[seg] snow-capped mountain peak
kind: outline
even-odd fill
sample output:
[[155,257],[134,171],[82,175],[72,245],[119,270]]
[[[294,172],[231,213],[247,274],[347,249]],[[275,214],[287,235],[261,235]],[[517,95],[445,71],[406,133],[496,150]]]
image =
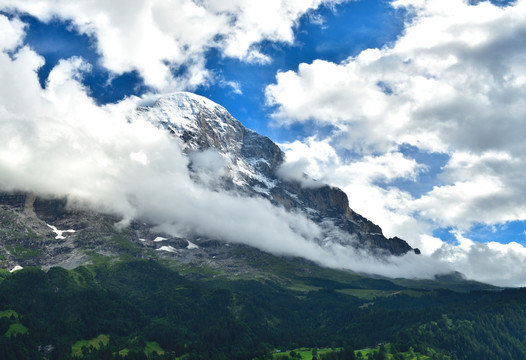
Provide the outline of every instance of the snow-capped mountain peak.
[[[204,157],[210,159],[216,155],[215,164],[222,164],[225,171],[221,172],[221,186],[225,189],[235,189],[244,193],[255,191],[268,197],[270,193],[269,189],[275,186],[275,182],[271,177],[271,167],[277,167],[283,160],[283,156],[277,146],[268,139],[246,128],[237,120],[231,116],[225,108],[204,97],[186,92],[178,92],[162,96],[150,106],[139,108],[138,116],[144,116],[151,122],[166,129],[178,139],[182,149],[189,157],[191,161],[191,169],[196,170]],[[250,151],[255,142],[272,147],[271,152],[279,154],[278,158],[270,162],[259,148],[254,151]],[[198,171],[193,172],[198,175]]]
[[[246,128],[237,120],[231,116],[225,108],[204,97],[186,92],[178,92],[163,96],[150,106],[140,108],[138,114],[173,134],[190,160],[190,168],[195,180],[223,191],[234,191],[245,196],[253,196],[266,198],[274,204],[296,212],[300,212],[326,230],[326,235],[322,242],[337,242],[346,245],[357,245],[375,249],[382,249],[395,254],[402,254],[412,249],[405,241],[397,238],[387,240],[379,227],[348,208],[348,197],[339,189],[324,185],[314,188],[305,188],[298,182],[284,179],[278,176],[278,170],[284,161],[284,154],[277,145],[268,138]],[[200,164],[212,162],[216,165],[212,169],[208,168],[203,169]],[[206,171],[218,171],[212,176],[207,176]]]
[[151,121],[160,124],[183,140],[183,149],[199,150],[211,147],[223,153],[239,151],[239,144],[243,137],[243,127],[240,122],[233,118],[225,108],[204,97],[186,92],[178,92],[162,96],[151,106],[141,108]]

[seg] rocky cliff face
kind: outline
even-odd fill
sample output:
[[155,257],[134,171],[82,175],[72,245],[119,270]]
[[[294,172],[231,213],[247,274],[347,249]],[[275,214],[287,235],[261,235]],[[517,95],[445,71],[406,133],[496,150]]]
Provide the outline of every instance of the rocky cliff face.
[[212,149],[220,154],[226,161],[229,175],[224,178],[221,185],[224,189],[234,190],[248,196],[257,196],[266,198],[276,205],[282,206],[289,210],[300,211],[320,225],[330,223],[348,234],[353,234],[353,244],[349,243],[349,237],[345,236],[340,239],[331,239],[346,245],[363,247],[375,252],[385,251],[391,254],[400,255],[413,250],[406,242],[398,238],[386,239],[379,227],[350,209],[347,195],[339,189],[327,185],[305,188],[298,182],[284,180],[277,175],[279,167],[283,164],[285,156],[278,146],[269,139],[245,128],[242,124],[231,116],[226,109],[205,98],[189,93],[177,93],[160,99],[150,107],[141,108],[137,116],[144,116],[167,129],[180,140],[183,148],[187,153]]
[[[297,181],[284,180],[277,175],[279,167],[284,163],[284,153],[270,139],[247,129],[229,114],[227,110],[205,98],[190,93],[176,93],[159,99],[152,106],[138,108],[134,116],[144,118],[171,133],[189,159],[189,168],[196,182],[202,181],[199,175],[199,155],[207,151],[213,153],[225,169],[220,178],[212,184],[219,191],[228,191],[251,197],[260,197],[288,210],[301,213],[316,223],[324,230],[320,243],[330,241],[367,250],[379,256],[386,254],[400,255],[412,251],[418,251],[399,238],[386,239],[380,228],[349,208],[347,195],[339,189],[326,185],[305,188]],[[0,193],[0,266],[8,269],[14,265],[61,266],[71,268],[90,261],[98,255],[120,256],[124,253],[136,257],[163,257],[176,258],[185,263],[199,259],[220,258],[228,262],[232,249],[242,245],[228,245],[201,238],[182,239],[156,232],[155,226],[143,222],[139,219],[124,229],[118,229],[113,225],[120,220],[114,216],[69,206],[65,199],[50,199],[22,193]]]

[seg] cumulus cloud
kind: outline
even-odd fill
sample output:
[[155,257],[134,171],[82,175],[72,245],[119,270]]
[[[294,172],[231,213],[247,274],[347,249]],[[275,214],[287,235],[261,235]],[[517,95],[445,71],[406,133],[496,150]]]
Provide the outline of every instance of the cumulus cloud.
[[323,140],[319,140],[315,137],[310,137],[302,141],[296,141],[289,143],[280,144],[281,149],[286,152],[286,161],[289,163],[299,163],[302,167],[301,171],[307,173],[312,177],[323,181],[323,177],[326,175],[327,169],[340,164],[339,157],[335,150],[330,144],[328,139]]
[[4,51],[8,50],[12,50],[19,45],[20,45],[25,33],[24,29],[25,25],[21,21],[17,20],[10,21],[6,16],[0,14],[0,28],[2,31],[0,35],[0,50]]
[[440,177],[447,185],[436,187],[428,193],[415,201],[414,207],[443,226],[455,226],[466,231],[474,223],[484,223],[488,225],[510,221],[526,219],[526,209],[524,202],[525,194],[519,179],[524,175],[525,165],[522,158],[514,157],[508,152],[483,151],[478,153],[458,151],[452,154]]
[[[281,148],[286,152],[286,157],[292,166],[302,164],[301,171],[313,177],[342,188],[348,195],[351,208],[376,222],[381,224],[385,235],[389,237],[399,236],[411,241],[414,246],[425,252],[427,248],[420,239],[422,234],[430,228],[427,224],[422,224],[415,220],[410,204],[414,200],[410,194],[393,186],[383,187],[397,180],[418,181],[420,173],[425,172],[427,168],[413,159],[405,157],[401,152],[393,152],[377,156],[369,155],[362,158],[348,161],[339,156],[335,146],[330,143],[335,140],[331,137],[321,140],[311,137],[302,142],[296,141],[289,143],[281,144]],[[430,251],[435,248],[431,246]]]
[[302,142],[298,141],[280,144],[281,149],[286,152],[286,159],[278,171],[278,175],[283,178],[300,182],[305,187],[317,187],[323,185],[326,171],[330,167],[332,167],[339,163],[339,158],[333,147],[329,144],[327,140],[318,141],[316,137],[311,137]]
[[243,61],[264,63],[272,60],[260,51],[259,44],[264,40],[292,44],[294,40],[293,29],[300,17],[323,4],[335,4],[346,0],[272,0],[263,2],[236,0],[227,1],[157,0],[96,1],[40,0],[31,1],[19,0],[1,0],[0,10],[27,13],[45,22],[57,19],[70,22],[77,31],[92,37],[103,66],[115,74],[137,71],[144,80],[145,84],[159,90],[191,89],[210,80],[212,76],[206,66],[205,53],[211,49],[218,49],[223,56],[239,59]]
[[526,248],[516,242],[512,242],[508,244],[503,244],[495,242],[490,242],[486,244],[479,243],[466,238],[459,232],[454,233],[457,240],[458,244],[444,244],[431,256],[449,264],[469,278],[473,278],[483,282],[490,283],[501,286],[525,286],[524,276],[526,256]]
[[320,60],[300,65],[298,70],[278,73],[275,84],[267,87],[268,104],[276,106],[275,121],[282,125],[313,120],[334,125],[346,133],[348,142],[340,144],[357,151],[383,152],[401,144],[410,144],[427,151],[486,151],[509,152],[512,157],[523,152],[521,120],[526,109],[522,100],[526,86],[524,59],[526,51],[520,42],[525,31],[526,4],[522,1],[502,9],[487,2],[471,5],[461,0],[441,1],[431,0],[415,2],[394,2],[394,6],[400,7],[405,3],[419,4],[411,21],[393,46],[380,49],[369,49],[338,64]]
[[[269,85],[266,90],[267,103],[275,109],[274,123],[284,127],[296,123],[309,123],[332,126],[335,130],[324,142],[332,146],[337,156],[330,165],[314,156],[308,158],[312,172],[343,188],[348,193],[351,207],[382,226],[387,234],[401,236],[430,255],[439,250],[456,254],[450,264],[457,264],[470,276],[493,280],[509,272],[510,282],[518,281],[515,269],[525,270],[520,261],[524,247],[516,243],[501,245],[476,243],[467,250],[455,245],[445,244],[431,234],[435,228],[451,227],[461,234],[475,224],[495,225],[515,220],[526,221],[526,192],[521,181],[526,175],[524,161],[526,129],[523,125],[526,109],[523,99],[526,95],[526,49],[521,39],[526,35],[526,1],[517,1],[505,6],[498,6],[488,2],[473,3],[461,0],[399,0],[391,2],[393,7],[407,10],[409,14],[403,32],[394,43],[379,49],[368,49],[339,63],[317,60],[309,64],[300,64],[297,70],[277,73],[275,84]],[[436,173],[433,188],[422,195],[404,191],[397,181],[416,181],[428,170],[425,163],[419,164],[403,151],[408,145],[421,154],[445,154],[450,160]],[[487,273],[483,267],[483,255],[494,265]],[[505,265],[498,269],[499,260],[516,267],[512,271]],[[316,166],[324,168],[322,175]]]

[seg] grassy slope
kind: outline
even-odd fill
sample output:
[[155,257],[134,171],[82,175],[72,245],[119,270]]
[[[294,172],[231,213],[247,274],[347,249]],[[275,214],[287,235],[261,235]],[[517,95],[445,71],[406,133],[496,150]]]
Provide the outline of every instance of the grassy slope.
[[[104,311],[106,304],[116,307],[123,314],[115,314],[116,319],[143,306],[137,313],[139,322],[123,322],[132,331],[122,339],[124,345],[111,351],[127,351],[126,337],[148,326],[151,334],[157,333],[155,328],[173,330],[169,321],[208,311],[216,311],[220,321],[214,329],[215,318],[208,328],[204,327],[206,336],[222,337],[222,326],[232,326],[234,333],[245,333],[245,324],[266,324],[264,329],[255,329],[252,335],[258,341],[260,333],[256,331],[276,331],[276,337],[267,339],[268,343],[278,345],[282,334],[294,338],[289,334],[279,332],[286,322],[303,321],[301,316],[308,315],[304,320],[313,322],[304,328],[313,330],[294,340],[298,346],[314,346],[320,330],[331,336],[331,330],[323,326],[337,326],[340,338],[361,330],[353,324],[366,324],[371,315],[383,328],[370,327],[375,331],[385,330],[379,341],[389,340],[388,336],[400,326],[400,322],[390,320],[384,324],[384,315],[399,315],[391,310],[389,303],[398,303],[402,310],[409,299],[420,307],[427,306],[427,301],[442,296],[439,292],[423,289],[418,281],[408,280],[409,288],[400,283],[381,278],[374,278],[352,272],[322,268],[310,262],[300,259],[276,257],[247,248],[239,256],[245,256],[250,264],[256,271],[243,279],[232,280],[226,275],[201,267],[186,266],[186,272],[198,271],[202,276],[197,280],[186,280],[170,267],[151,261],[117,262],[99,260],[96,264],[69,271],[53,267],[47,274],[35,269],[27,268],[17,273],[6,275],[6,279],[0,284],[36,299],[42,298],[38,292],[39,285],[46,296],[65,296],[66,309],[58,308],[55,317],[67,311],[68,316],[61,320],[67,327],[79,310],[75,308],[75,297],[89,295],[94,301],[88,304],[98,303]],[[108,344],[108,340],[97,337],[90,340],[83,340],[103,331],[74,338],[72,353],[81,355],[83,345],[97,347],[99,343]],[[201,329],[190,325],[178,326],[176,330],[189,339],[199,339]],[[162,353],[163,348],[151,338],[145,338],[144,351]],[[343,315],[354,308],[351,323],[337,317]],[[41,282],[35,287],[18,287],[16,279],[21,279],[21,284]],[[19,314],[5,308],[0,317]],[[410,326],[418,320],[412,318],[413,311],[411,307],[411,316],[405,318]],[[456,289],[466,290],[460,281],[452,282]],[[112,325],[103,321],[93,326],[104,328]],[[12,332],[22,333],[27,330],[16,326]],[[166,315],[171,317],[167,324],[162,321]],[[30,309],[35,305],[27,301],[26,308]],[[155,313],[150,313],[153,307],[158,307]],[[27,313],[19,312],[23,320]],[[302,310],[296,309],[297,304],[303,306]],[[447,282],[442,282],[441,286],[447,287]],[[284,309],[288,312],[273,313]],[[227,346],[231,339],[225,339]],[[194,304],[196,298],[200,304]],[[367,341],[365,345],[375,343]],[[473,284],[466,282],[468,287]]]
[[72,355],[77,357],[82,356],[82,348],[85,347],[87,348],[92,347],[96,349],[100,349],[102,345],[103,346],[109,345],[108,344],[110,339],[108,335],[102,334],[90,340],[80,340],[75,343],[72,347]]
[[11,324],[5,335],[6,336],[10,338],[14,336],[16,336],[20,334],[26,334],[30,331],[25,326],[19,323],[13,323],[15,324]]
[[5,318],[3,317],[9,318],[13,317],[16,319],[20,318],[19,317],[18,313],[15,311],[10,309],[8,310],[0,311],[0,318]]

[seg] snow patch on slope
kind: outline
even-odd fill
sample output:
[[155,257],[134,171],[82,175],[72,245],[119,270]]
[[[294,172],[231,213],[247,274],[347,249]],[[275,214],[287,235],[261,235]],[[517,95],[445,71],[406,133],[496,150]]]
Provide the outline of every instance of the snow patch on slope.
[[70,229],[68,230],[58,230],[56,227],[49,224],[45,224],[50,228],[51,228],[54,233],[56,234],[55,239],[66,239],[66,237],[62,234],[67,233],[74,233],[77,231],[75,230]]
[[178,250],[171,246],[162,246],[159,248],[155,250],[158,251],[164,251],[173,253],[177,253],[178,251]]
[[17,265],[13,267],[10,271],[10,273],[12,273],[16,271],[24,269],[23,268],[23,267],[19,265]]
[[187,249],[198,249],[199,247],[199,246],[195,244],[188,240],[187,239],[188,244]]

